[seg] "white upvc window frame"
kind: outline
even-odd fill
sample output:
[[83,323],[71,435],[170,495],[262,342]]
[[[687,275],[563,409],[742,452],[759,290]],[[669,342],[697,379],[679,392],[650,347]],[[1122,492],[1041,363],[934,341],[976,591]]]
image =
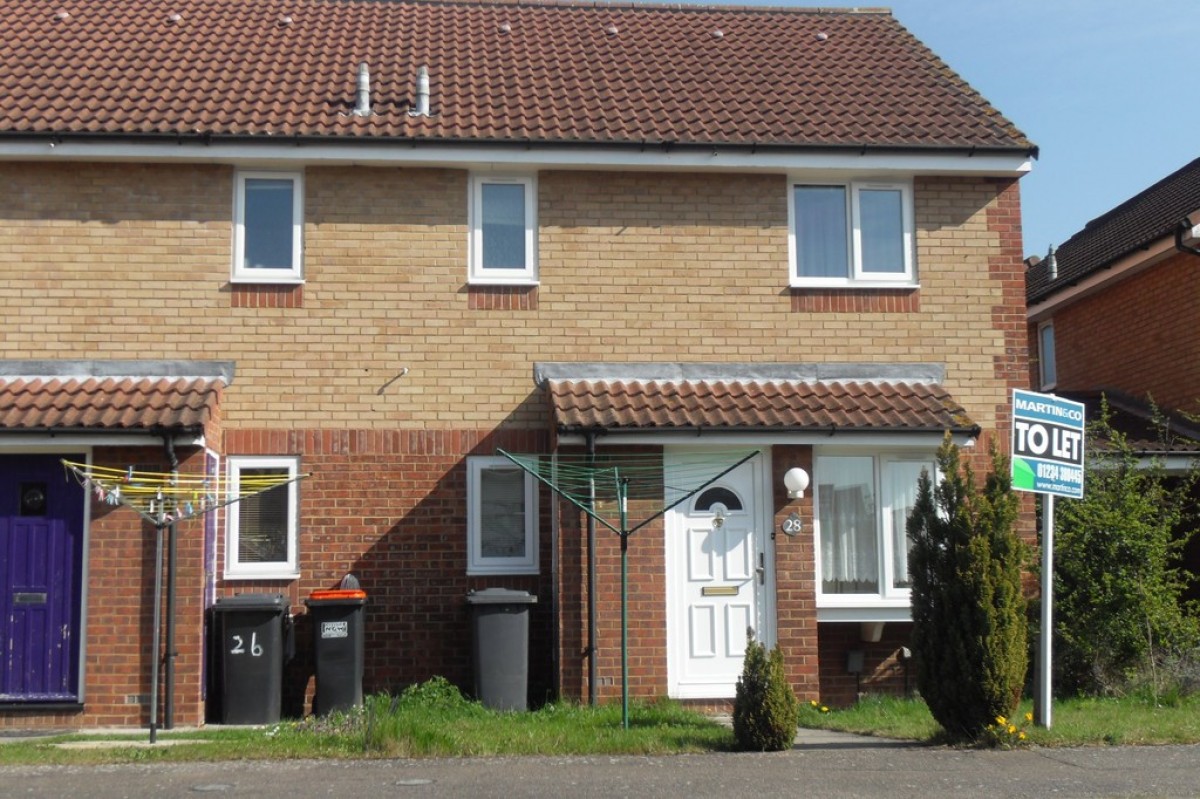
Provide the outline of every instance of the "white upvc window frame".
[[[301,171],[264,171],[240,170],[235,174],[234,201],[234,230],[233,259],[231,281],[237,283],[280,284],[295,284],[303,282],[304,175]],[[289,180],[293,183],[292,212],[292,265],[288,268],[251,267],[246,265],[246,181],[257,180]]]
[[[885,495],[886,473],[895,464],[917,464],[928,467],[936,485],[941,478],[934,450],[908,449],[864,451],[860,449],[837,449],[821,449],[814,454],[813,528],[816,574],[816,599],[818,608],[861,609],[911,609],[911,587],[898,587],[893,585],[893,566],[895,558],[895,532],[891,509],[891,495]],[[837,457],[872,458],[873,488],[875,500],[875,520],[878,591],[874,593],[824,593],[822,533],[820,514],[820,472],[822,460]]]
[[[1037,333],[1038,337],[1037,341],[1039,382],[1040,390],[1045,391],[1054,389],[1057,384],[1057,363],[1055,333],[1053,320],[1039,324]],[[1047,358],[1047,349],[1050,353]]]
[[[537,208],[537,175],[499,175],[487,173],[471,174],[469,181],[468,214],[469,238],[468,246],[469,256],[468,283],[483,285],[535,285],[538,281],[538,262],[537,247],[538,231]],[[484,268],[483,263],[484,248],[483,233],[483,192],[486,185],[521,185],[524,189],[524,240],[525,262],[521,268]]]
[[270,490],[287,492],[287,556],[285,560],[263,563],[242,563],[238,557],[239,545],[240,502],[231,502],[225,509],[226,518],[225,563],[224,578],[241,580],[256,579],[272,580],[277,579],[291,580],[299,577],[298,555],[299,522],[298,481],[299,458],[295,456],[268,456],[226,455],[226,464],[228,492],[227,499],[232,500],[238,496],[241,472],[245,469],[277,469],[286,470],[289,483]]
[[[915,251],[915,229],[912,181],[901,180],[814,180],[795,175],[787,181],[789,265],[789,286],[795,288],[829,287],[842,288],[911,288],[917,286],[917,277]],[[840,187],[845,190],[846,202],[848,275],[844,277],[808,277],[800,274],[795,195],[797,187]],[[869,272],[864,268],[861,209],[861,194],[867,191],[898,191],[900,195],[902,250],[904,268],[902,272]]]
[[[539,573],[539,557],[537,483],[533,476],[502,456],[472,456],[467,458],[467,575],[526,575]],[[524,542],[525,554],[521,557],[506,557],[484,556],[482,551],[485,510],[482,506],[481,476],[484,471],[494,469],[512,470],[521,472],[523,480],[524,512]]]

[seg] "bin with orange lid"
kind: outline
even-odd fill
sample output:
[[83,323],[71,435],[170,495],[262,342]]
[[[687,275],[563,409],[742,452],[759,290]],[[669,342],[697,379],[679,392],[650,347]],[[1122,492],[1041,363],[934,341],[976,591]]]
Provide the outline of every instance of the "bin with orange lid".
[[366,592],[356,588],[314,590],[305,601],[312,621],[316,691],[313,710],[316,714],[324,715],[336,710],[347,710],[363,702],[362,686],[364,667],[364,610],[367,598]]

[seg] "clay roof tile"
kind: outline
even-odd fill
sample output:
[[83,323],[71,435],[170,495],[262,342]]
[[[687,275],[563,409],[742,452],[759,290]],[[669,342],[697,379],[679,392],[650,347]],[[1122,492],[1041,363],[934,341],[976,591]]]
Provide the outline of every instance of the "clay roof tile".
[[935,384],[912,384],[901,382],[813,382],[795,383],[700,381],[660,382],[585,380],[550,380],[547,384],[555,422],[560,430],[599,428],[630,430],[712,429],[783,429],[901,431],[969,431],[976,426],[942,386]]
[[[0,43],[0,132],[164,135],[410,138],[582,144],[735,144],[759,147],[854,146],[982,148],[1033,151],[1027,138],[886,12],[649,5],[618,6],[557,0],[527,4],[488,0],[439,3],[299,0],[189,0],[174,7],[137,0],[0,0],[6,35]],[[373,117],[354,117],[355,75],[364,60],[371,71]],[[416,69],[429,67],[433,116],[410,116]]]

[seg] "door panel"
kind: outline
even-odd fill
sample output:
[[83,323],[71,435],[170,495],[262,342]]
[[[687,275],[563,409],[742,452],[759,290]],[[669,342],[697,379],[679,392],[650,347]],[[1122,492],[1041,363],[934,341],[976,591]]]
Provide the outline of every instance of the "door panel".
[[726,634],[725,638],[726,646],[725,657],[737,660],[739,676],[745,653],[745,648],[748,641],[747,632],[754,624],[753,607],[747,603],[726,606]]
[[690,658],[711,658],[716,656],[715,642],[717,634],[715,621],[716,615],[715,608],[710,605],[693,605],[690,609],[691,618],[690,633]]

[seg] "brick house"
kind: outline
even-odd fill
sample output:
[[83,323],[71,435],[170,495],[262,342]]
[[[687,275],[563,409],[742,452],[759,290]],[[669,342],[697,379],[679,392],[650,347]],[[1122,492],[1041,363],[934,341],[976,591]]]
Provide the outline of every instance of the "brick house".
[[[720,704],[732,696],[747,629],[782,649],[801,696],[846,703],[857,690],[902,691],[909,615],[902,522],[914,481],[948,430],[960,443],[1005,441],[1010,391],[1027,383],[1018,181],[1037,152],[1029,141],[886,12],[487,2],[440,3],[193,0],[178,3],[0,0],[7,32],[0,50],[0,304],[0,484],[7,656],[0,678],[0,726],[149,724],[152,663],[162,657],[168,725],[205,719],[205,610],[220,595],[282,592],[298,615],[298,655],[285,672],[286,709],[303,713],[313,689],[303,599],[353,572],[368,593],[365,690],[392,690],[438,674],[472,687],[468,591],[497,586],[532,592],[529,696],[611,700],[620,694],[617,537],[601,531],[590,545],[584,518],[496,451],[561,456],[594,448],[602,457],[656,459],[664,486],[689,458],[749,459],[630,538],[630,693]],[[310,475],[276,493],[180,524],[169,541],[171,642],[153,641],[155,529],[60,478],[62,457],[108,466],[229,477]],[[803,497],[790,497],[782,476],[797,467],[812,477]],[[630,513],[650,513],[664,502],[638,499]]]
[[1200,298],[1179,288],[1189,286],[1200,255],[1200,162],[1198,158],[1087,224],[1059,247],[1052,258],[1032,259],[1026,277],[1033,385],[1049,390],[1073,392],[1106,390],[1144,399],[1148,394],[1164,409],[1194,413],[1200,410],[1200,338],[1194,326],[1200,311]]
[[[1032,385],[1084,403],[1090,419],[1101,413],[1101,396],[1107,400],[1112,423],[1138,452],[1161,458],[1168,472],[1188,470],[1200,449],[1200,426],[1194,418],[1200,410],[1200,339],[1195,322],[1200,314],[1200,301],[1190,289],[1200,258],[1200,159],[1196,159],[1087,224],[1044,259],[1029,259],[1026,276]],[[1200,566],[1200,541],[1192,541],[1183,556],[1193,572]],[[1168,441],[1153,425],[1155,406],[1168,424]],[[1192,581],[1188,596],[1200,599],[1200,583]]]

